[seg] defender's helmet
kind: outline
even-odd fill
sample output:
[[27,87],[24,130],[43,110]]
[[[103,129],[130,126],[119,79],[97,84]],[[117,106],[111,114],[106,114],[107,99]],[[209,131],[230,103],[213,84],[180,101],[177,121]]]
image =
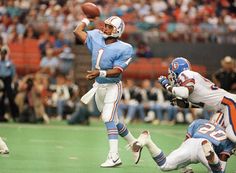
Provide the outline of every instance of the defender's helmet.
[[105,38],[110,37],[120,37],[124,31],[125,27],[124,21],[120,18],[117,16],[112,16],[110,17],[104,21],[105,24],[113,26],[113,30],[111,34],[112,35],[108,35],[104,33],[103,34],[103,35]]
[[177,83],[177,79],[180,73],[186,70],[190,70],[190,64],[188,60],[182,57],[178,57],[174,59],[171,63],[168,70],[168,78],[173,86],[174,85]]

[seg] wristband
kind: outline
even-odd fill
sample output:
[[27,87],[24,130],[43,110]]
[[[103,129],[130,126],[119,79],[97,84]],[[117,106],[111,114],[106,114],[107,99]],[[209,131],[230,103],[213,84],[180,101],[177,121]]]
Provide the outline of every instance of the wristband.
[[83,18],[81,22],[85,23],[86,27],[87,26],[91,23],[90,22],[88,18]]
[[165,87],[167,90],[171,87],[169,84],[166,84]]
[[107,73],[108,72],[104,70],[100,70],[99,72],[99,76],[102,77],[106,77]]

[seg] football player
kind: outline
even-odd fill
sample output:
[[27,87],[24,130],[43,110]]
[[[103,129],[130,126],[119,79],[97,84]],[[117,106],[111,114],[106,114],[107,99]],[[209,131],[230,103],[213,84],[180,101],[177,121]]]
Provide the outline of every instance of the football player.
[[9,150],[5,142],[3,141],[1,137],[0,138],[0,154],[9,154]]
[[[202,163],[208,170],[208,172],[215,173],[221,173],[225,172],[226,164],[228,159],[233,153],[235,149],[236,145],[231,141],[227,137],[224,128],[217,124],[211,122],[210,120],[199,119],[194,121],[189,125],[186,136],[186,140],[181,144],[181,146],[172,152],[166,157],[163,152],[152,140],[148,131],[142,132],[138,139],[138,141],[133,144],[133,148],[140,149],[144,146],[146,146],[150,153],[152,157],[162,171],[169,171],[184,168],[190,164]],[[187,172],[193,172],[188,170],[184,170]]]
[[189,104],[185,104],[186,107],[190,107],[195,106],[203,107],[208,110],[212,110],[215,112],[222,112],[224,116],[224,121],[226,129],[225,130],[228,138],[236,143],[236,95],[228,92],[218,87],[213,83],[209,80],[204,77],[197,72],[191,71],[191,67],[189,61],[182,57],[178,57],[173,60],[170,65],[168,71],[168,79],[164,76],[159,76],[158,80],[164,88],[173,94],[177,97],[187,99],[188,103]]
[[[121,98],[122,94],[122,73],[127,67],[132,60],[133,51],[133,47],[129,44],[119,40],[119,38],[122,34],[125,28],[125,25],[122,19],[116,16],[112,16],[104,21],[104,26],[102,30],[95,29],[86,32],[85,29],[93,19],[84,18],[79,25],[75,28],[74,33],[83,43],[87,45],[92,57],[92,69],[87,72],[86,78],[89,80],[95,80],[95,82],[92,89],[85,94],[81,99],[85,104],[89,102],[95,94],[96,105],[101,113],[102,119],[106,127],[108,136],[109,146],[110,147],[107,159],[104,163],[101,164],[101,167],[114,167],[120,165],[121,161],[118,152],[118,135],[119,135],[126,139],[129,145],[132,145],[136,140],[123,123],[119,122],[117,114],[117,108]],[[136,164],[139,159],[139,151],[133,152]]]

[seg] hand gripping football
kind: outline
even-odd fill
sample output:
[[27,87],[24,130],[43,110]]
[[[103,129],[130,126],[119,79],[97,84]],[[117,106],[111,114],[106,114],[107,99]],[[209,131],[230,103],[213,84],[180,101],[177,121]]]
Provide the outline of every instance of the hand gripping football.
[[81,8],[83,12],[86,16],[88,18],[94,18],[100,16],[100,11],[98,7],[94,3],[86,2],[88,3],[83,3],[81,6]]

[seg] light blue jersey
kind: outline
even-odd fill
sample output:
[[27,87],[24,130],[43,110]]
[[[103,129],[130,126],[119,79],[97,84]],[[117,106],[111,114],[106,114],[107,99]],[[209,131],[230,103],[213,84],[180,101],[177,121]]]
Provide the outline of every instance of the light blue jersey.
[[226,135],[225,131],[221,126],[214,124],[207,120],[202,119],[198,119],[198,120],[193,121],[188,128],[187,135],[192,138],[203,138],[209,140],[213,145],[215,151],[217,155],[221,154],[222,153],[229,155],[233,154],[232,153],[232,149],[236,148],[235,147],[235,144],[228,139]]
[[9,60],[5,59],[7,60],[3,60],[5,61],[0,60],[0,77],[4,78],[7,77],[12,77],[14,76],[16,71],[15,72],[15,67],[13,63]]
[[[116,42],[106,45],[104,39],[100,30],[96,29],[87,32],[87,36],[86,43],[89,50],[92,55],[92,69],[107,70],[115,68],[118,68],[122,70],[126,69],[129,64],[132,60],[132,56],[134,52],[133,48],[130,44],[123,42],[119,40]],[[119,77],[98,77],[94,80],[99,83],[103,84],[104,83],[117,83],[121,81],[122,75],[117,76]]]

